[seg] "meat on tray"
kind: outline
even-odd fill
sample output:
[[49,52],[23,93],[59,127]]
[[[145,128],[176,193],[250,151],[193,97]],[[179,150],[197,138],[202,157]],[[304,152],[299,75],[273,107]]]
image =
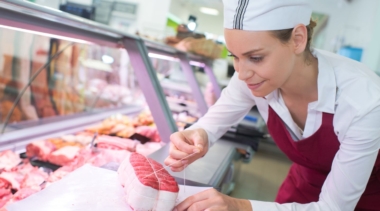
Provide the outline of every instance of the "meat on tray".
[[41,190],[37,189],[29,188],[24,188],[22,189],[21,189],[14,194],[12,198],[12,201],[18,201],[24,199],[37,192]]
[[51,143],[43,140],[39,141],[33,142],[26,146],[26,153],[28,157],[36,157],[41,160],[43,161],[47,161],[48,156],[55,150],[55,146]]
[[62,148],[51,153],[48,157],[48,161],[51,163],[62,166],[66,165],[73,161],[77,156],[78,155],[81,148],[76,146],[66,146]]
[[152,141],[156,142],[160,142],[160,138],[159,134],[157,130],[157,128],[149,126],[140,126],[136,128],[136,133],[137,133],[146,137],[148,137]]
[[0,199],[1,199],[6,196],[10,194],[11,194],[11,190],[12,186],[9,181],[8,181],[4,179],[0,178]]
[[146,211],[171,211],[174,207],[178,195],[179,189],[178,185],[174,178],[164,169],[162,165],[151,159],[137,153],[131,153],[122,163],[119,168],[118,171],[119,180],[126,195],[125,197],[128,204],[133,210]]
[[0,170],[10,170],[16,166],[21,163],[21,160],[18,154],[14,153],[13,151],[7,150],[0,153]]
[[130,139],[115,137],[104,135],[102,135],[98,137],[96,141],[98,149],[99,148],[111,149],[118,150],[127,150],[133,152],[136,150],[137,142]]

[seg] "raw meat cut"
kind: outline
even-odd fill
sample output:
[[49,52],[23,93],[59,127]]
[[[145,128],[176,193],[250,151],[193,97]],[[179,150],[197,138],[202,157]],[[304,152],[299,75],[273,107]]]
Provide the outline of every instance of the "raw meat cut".
[[10,192],[10,194],[6,195],[1,198],[0,199],[0,209],[1,207],[0,211],[8,211],[4,208],[2,207],[6,206],[9,202],[10,204],[10,200],[11,200],[13,196]]
[[18,201],[24,199],[37,192],[41,190],[40,189],[24,188],[22,189],[21,189],[14,194],[12,199],[14,200],[12,201]]
[[127,139],[102,135],[103,136],[99,136],[96,141],[98,149],[99,148],[109,149],[120,150],[127,150],[133,152],[137,149],[136,148],[137,142],[134,141],[130,139]]
[[20,189],[20,185],[24,177],[24,175],[22,173],[18,172],[2,172],[0,175],[0,179],[7,181],[11,184],[11,188],[16,190]]
[[0,153],[0,170],[10,170],[16,166],[21,163],[22,160],[20,158],[17,154],[12,151],[8,150],[5,151]]
[[35,157],[35,156],[39,159],[43,161],[47,161],[48,156],[52,153],[55,149],[54,145],[49,142],[45,141],[37,141],[27,145],[26,149],[26,153],[28,157]]
[[80,148],[76,146],[66,146],[62,148],[51,153],[49,157],[48,156],[48,161],[54,164],[63,166],[66,165],[74,160],[77,156],[79,154]]
[[149,138],[152,141],[156,142],[160,142],[160,137],[158,133],[157,128],[149,126],[140,126],[136,128],[136,133],[137,133],[144,136]]
[[123,188],[126,195],[126,202],[136,211],[170,211],[174,208],[179,189],[178,185],[174,178],[164,169],[162,165],[151,159],[137,153],[131,153],[121,164],[118,170],[119,180]]
[[11,194],[11,190],[12,186],[11,186],[10,182],[4,179],[0,178],[0,199],[7,195]]
[[136,148],[136,152],[145,156],[147,156],[151,154],[161,148],[162,148],[163,144],[158,142],[148,142],[144,144],[138,144]]
[[135,128],[133,127],[127,127],[122,130],[116,133],[117,136],[124,138],[130,138],[135,132]]
[[41,189],[40,186],[43,182],[47,180],[48,176],[48,174],[36,168],[32,169],[34,170],[28,172],[25,176],[21,183],[21,189],[29,188],[32,189],[39,190]]

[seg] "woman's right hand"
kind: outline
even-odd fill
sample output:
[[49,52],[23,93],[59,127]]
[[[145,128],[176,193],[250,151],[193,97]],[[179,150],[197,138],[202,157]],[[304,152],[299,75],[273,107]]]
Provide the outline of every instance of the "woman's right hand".
[[[208,137],[206,131],[203,129],[199,128],[191,130],[186,130],[179,132],[173,133],[170,138],[171,142],[170,141],[170,146],[169,155],[166,159],[164,163],[168,166],[170,165],[172,171],[177,172],[182,171],[185,167],[206,154],[208,150]],[[195,154],[185,159],[184,158],[194,153]]]

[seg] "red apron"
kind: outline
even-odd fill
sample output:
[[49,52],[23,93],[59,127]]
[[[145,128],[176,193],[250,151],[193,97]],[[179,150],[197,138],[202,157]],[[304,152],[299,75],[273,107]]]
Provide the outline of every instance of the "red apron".
[[[331,169],[333,159],[340,146],[338,139],[334,132],[333,123],[334,114],[323,113],[322,124],[320,128],[311,136],[305,139],[295,142],[281,119],[270,106],[267,125],[270,133],[277,145],[289,158],[293,163],[287,176],[280,188],[275,202],[282,203],[294,202],[301,203],[318,202],[322,186],[327,176]],[[362,195],[356,207],[355,211],[380,211],[380,156],[378,155],[375,165],[364,193]]]

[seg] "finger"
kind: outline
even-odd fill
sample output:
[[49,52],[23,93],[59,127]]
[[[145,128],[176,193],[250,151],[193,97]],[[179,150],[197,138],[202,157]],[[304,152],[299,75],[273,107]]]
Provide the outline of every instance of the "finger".
[[172,159],[177,159],[179,160],[184,158],[188,156],[190,154],[188,154],[177,149],[174,145],[170,145],[170,152],[169,150],[170,157],[174,158]]
[[205,211],[223,211],[227,209],[225,207],[217,206],[213,206],[215,207],[211,207],[204,210]]
[[175,172],[179,172],[183,171],[186,167],[186,165],[183,166],[178,168],[171,167],[171,171]]
[[210,208],[214,205],[213,204],[212,200],[208,199],[200,201],[199,201],[191,205],[187,210],[188,211],[202,211],[206,209]]
[[187,153],[187,154],[198,153],[200,152],[198,148],[193,145],[189,144],[186,140],[186,139],[182,134],[177,132],[177,133],[172,134],[170,137],[171,143],[180,151]]
[[201,136],[197,133],[196,134],[193,139],[194,145],[196,147],[200,150],[201,153],[204,150],[205,146],[204,147],[205,143],[205,142]]
[[170,157],[166,158],[165,162],[164,160],[165,165],[176,168],[183,167],[185,163],[184,164],[181,160],[177,160]]
[[214,189],[210,189],[206,190],[191,196],[186,199],[182,202],[176,206],[177,211],[183,211],[187,209],[192,205],[195,203],[208,199],[208,198],[210,194],[209,193]]

